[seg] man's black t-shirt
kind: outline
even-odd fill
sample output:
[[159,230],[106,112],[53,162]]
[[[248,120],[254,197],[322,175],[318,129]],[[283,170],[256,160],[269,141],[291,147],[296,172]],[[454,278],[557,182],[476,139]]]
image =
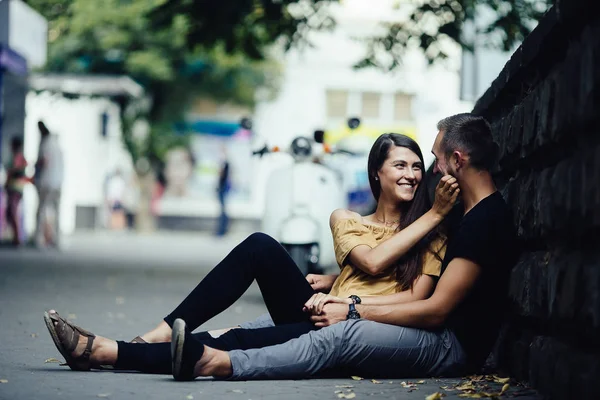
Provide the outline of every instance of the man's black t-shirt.
[[506,308],[507,290],[509,274],[516,261],[518,255],[516,235],[510,210],[499,192],[495,192],[478,203],[463,217],[450,234],[447,250],[442,265],[442,275],[453,258],[463,258],[476,263],[481,269],[479,277],[474,286],[448,318],[446,326],[453,331],[466,353],[471,368],[480,368],[489,354],[497,336],[502,320],[502,316]]

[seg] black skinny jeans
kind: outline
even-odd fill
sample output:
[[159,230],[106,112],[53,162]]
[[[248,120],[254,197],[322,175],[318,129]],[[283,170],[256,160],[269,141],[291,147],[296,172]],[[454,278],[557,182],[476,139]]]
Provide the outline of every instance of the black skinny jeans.
[[[177,318],[183,319],[190,331],[195,329],[233,304],[248,288],[255,279],[258,284],[267,308],[276,326],[256,329],[233,329],[217,338],[213,338],[205,331],[193,335],[194,339],[210,347],[223,350],[259,348],[282,343],[316,329],[309,319],[310,315],[302,311],[304,304],[315,292],[282,246],[270,236],[260,233],[254,233],[231,251],[197,286],[175,310],[164,319],[171,327]],[[142,344],[135,344],[118,341],[118,357],[115,367],[120,369],[137,370],[150,373],[171,373],[170,343]]]

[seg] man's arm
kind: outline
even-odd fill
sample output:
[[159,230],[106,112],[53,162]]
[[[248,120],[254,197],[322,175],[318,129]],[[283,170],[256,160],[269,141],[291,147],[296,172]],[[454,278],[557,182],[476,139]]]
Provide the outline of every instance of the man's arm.
[[[443,325],[447,317],[457,306],[471,289],[478,279],[480,272],[480,266],[469,260],[461,258],[457,258],[452,260],[441,277],[432,296],[427,299],[392,305],[357,305],[356,308],[362,318],[378,322],[402,326],[418,328],[433,328]],[[317,327],[327,326],[346,319],[348,311],[347,305],[341,304],[325,304],[322,315],[315,315],[310,318]]]
[[[413,288],[389,295],[377,296],[366,296],[361,298],[361,304],[366,305],[390,305],[425,299],[429,297],[435,285],[434,279],[428,275],[422,275],[416,279]],[[323,307],[327,304],[337,304],[348,305],[352,303],[351,298],[342,298],[322,293],[315,293],[304,305],[304,311],[316,315],[321,314]]]

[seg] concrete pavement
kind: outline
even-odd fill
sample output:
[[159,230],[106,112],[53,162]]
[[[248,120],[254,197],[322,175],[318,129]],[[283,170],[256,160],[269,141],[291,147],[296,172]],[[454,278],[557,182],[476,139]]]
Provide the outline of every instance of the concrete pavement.
[[[153,327],[168,313],[226,253],[247,235],[243,231],[222,239],[200,234],[162,233],[143,236],[129,234],[89,233],[66,239],[61,252],[26,249],[12,250],[3,247],[0,252],[0,399],[142,399],[189,399],[216,398],[245,400],[250,399],[338,399],[340,395],[358,398],[393,399],[421,399],[434,392],[444,393],[448,398],[456,397],[461,391],[444,391],[440,386],[452,386],[460,381],[426,379],[424,384],[415,384],[416,389],[402,386],[401,381],[417,381],[421,379],[392,379],[374,383],[369,380],[334,379],[258,382],[226,382],[203,379],[194,382],[180,383],[167,376],[133,373],[98,371],[89,373],[72,371],[53,362],[44,362],[53,358],[62,360],[47,332],[42,318],[43,310],[54,308],[81,326],[99,335],[120,339],[129,339]],[[211,329],[233,325],[266,312],[258,287],[253,286],[228,310],[207,323],[203,328]],[[527,398],[536,398],[532,392],[512,386],[508,395],[520,394]],[[500,384],[493,384],[494,391],[499,391]]]

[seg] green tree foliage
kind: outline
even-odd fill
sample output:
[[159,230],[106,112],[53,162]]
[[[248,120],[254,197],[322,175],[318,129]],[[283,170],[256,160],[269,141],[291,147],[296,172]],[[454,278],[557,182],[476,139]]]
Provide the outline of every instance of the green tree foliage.
[[[473,44],[470,38],[463,36],[463,27],[466,21],[472,18],[478,10],[491,11],[495,17],[489,20],[480,30],[481,39],[496,48],[511,49],[531,31],[532,21],[537,21],[555,0],[397,0],[397,7],[407,16],[403,20],[382,25],[386,28],[383,34],[365,40],[366,51],[365,57],[357,62],[357,67],[375,66],[390,70],[399,66],[407,48],[421,48],[429,61],[433,62],[446,57],[441,42],[448,39],[470,49]],[[338,2],[334,0],[222,0],[218,2],[210,0],[167,0],[150,15],[157,26],[169,26],[178,15],[186,14],[193,23],[185,38],[189,46],[223,44],[226,50],[232,52],[240,51],[256,59],[263,57],[265,46],[278,41],[287,47],[308,42],[307,35],[311,30],[332,28],[336,25],[328,4]]]
[[[123,110],[122,117],[126,144],[135,159],[141,156],[160,158],[169,145],[181,143],[182,137],[172,134],[172,123],[182,119],[192,99],[199,95],[252,108],[255,102],[257,88],[264,88],[263,92],[271,96],[277,88],[279,73],[278,65],[264,59],[252,61],[243,53],[238,51],[225,51],[223,46],[188,46],[188,35],[194,24],[186,14],[173,15],[169,22],[158,26],[148,18],[151,13],[163,4],[165,0],[27,0],[28,4],[46,17],[49,23],[49,33],[48,62],[44,69],[49,72],[92,74],[123,74],[131,77],[144,86],[151,100],[149,108],[130,105],[127,98],[118,98]],[[131,134],[134,121],[142,116],[149,120],[152,131],[146,143],[136,143]]]

